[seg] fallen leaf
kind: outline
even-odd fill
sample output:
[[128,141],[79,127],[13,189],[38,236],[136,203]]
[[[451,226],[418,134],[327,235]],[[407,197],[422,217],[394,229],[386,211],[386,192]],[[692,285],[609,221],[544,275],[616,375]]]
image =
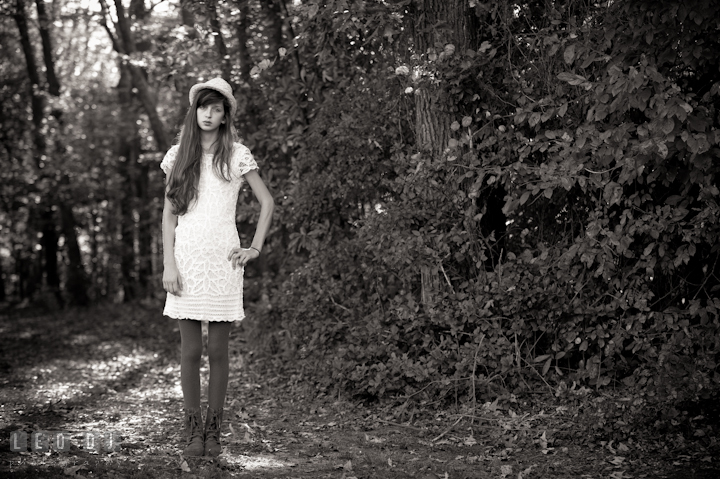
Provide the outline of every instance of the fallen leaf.
[[548,449],[547,437],[546,436],[546,432],[545,430],[540,438],[539,442],[541,449],[545,450]]
[[187,461],[183,460],[180,467],[183,472],[191,472],[191,469],[190,469],[188,464]]
[[379,438],[375,436],[369,436],[366,432],[365,437],[365,439],[367,442],[379,444],[379,443],[383,443],[387,440],[383,438]]
[[74,476],[76,475],[77,471],[82,470],[87,468],[83,465],[77,465],[79,466],[75,466],[69,467],[64,469],[63,472],[65,475]]

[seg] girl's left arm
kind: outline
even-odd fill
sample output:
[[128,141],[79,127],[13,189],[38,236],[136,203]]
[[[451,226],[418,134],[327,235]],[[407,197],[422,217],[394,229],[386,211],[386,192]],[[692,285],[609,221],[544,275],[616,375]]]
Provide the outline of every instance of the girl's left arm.
[[254,194],[261,206],[260,215],[253,240],[249,249],[233,249],[230,254],[228,259],[232,262],[233,269],[236,265],[245,266],[249,260],[257,258],[262,248],[270,227],[274,210],[274,199],[256,170],[251,170],[243,176],[250,186]]
[[266,237],[270,227],[274,210],[274,201],[272,196],[256,170],[252,170],[245,174],[245,179],[250,186],[261,206],[260,214],[255,235],[252,242],[251,247],[261,251]]

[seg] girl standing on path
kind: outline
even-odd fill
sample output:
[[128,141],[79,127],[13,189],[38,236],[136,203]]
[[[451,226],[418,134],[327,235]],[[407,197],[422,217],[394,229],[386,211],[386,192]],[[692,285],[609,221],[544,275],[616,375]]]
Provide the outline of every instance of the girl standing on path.
[[[190,456],[216,456],[221,452],[220,431],[229,373],[228,341],[232,323],[243,319],[243,271],[246,264],[260,255],[270,225],[274,207],[273,199],[257,171],[257,165],[248,148],[237,141],[232,121],[236,110],[236,102],[229,84],[219,77],[204,83],[194,85],[189,92],[190,105],[179,137],[180,141],[168,151],[160,165],[166,176],[165,200],[162,220],[164,259],[163,286],[168,293],[163,315],[178,319],[181,338],[181,381],[185,410],[184,421],[188,442],[183,454]],[[259,219],[250,248],[241,248],[235,221],[238,192],[244,180],[248,183],[261,206]],[[201,320],[208,321],[208,351],[210,371],[208,390],[208,406],[204,430],[200,405],[200,362],[202,350]]]

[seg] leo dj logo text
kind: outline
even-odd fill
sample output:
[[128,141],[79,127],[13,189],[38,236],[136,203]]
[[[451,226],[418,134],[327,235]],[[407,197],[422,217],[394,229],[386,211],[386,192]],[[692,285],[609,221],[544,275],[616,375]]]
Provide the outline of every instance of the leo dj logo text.
[[[34,432],[29,435],[24,431],[15,431],[10,434],[10,450],[13,452],[27,452],[29,447],[30,452],[48,452],[52,450],[58,452],[64,452],[69,451],[72,445],[72,437],[70,433],[65,431],[38,431]],[[86,451],[93,452],[115,452],[120,450],[121,437],[119,433],[111,431],[104,432],[87,432],[81,433],[81,445]]]

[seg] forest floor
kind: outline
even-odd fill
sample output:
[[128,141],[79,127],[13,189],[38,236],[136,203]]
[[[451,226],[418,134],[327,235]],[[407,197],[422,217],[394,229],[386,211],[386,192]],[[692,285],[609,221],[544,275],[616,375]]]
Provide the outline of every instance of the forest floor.
[[[223,430],[224,452],[216,459],[181,456],[182,395],[179,384],[179,334],[176,323],[161,316],[159,304],[99,305],[87,309],[50,313],[6,311],[0,315],[0,477],[149,478],[388,478],[447,479],[484,478],[500,479],[563,478],[720,478],[719,406],[704,411],[697,405],[672,413],[666,427],[658,428],[668,417],[651,411],[634,419],[622,414],[634,399],[622,391],[596,392],[581,388],[556,394],[542,382],[537,394],[506,398],[468,407],[450,405],[443,409],[402,398],[369,404],[353,398],[331,397],[317,390],[312,382],[288,365],[277,369],[278,360],[249,354],[240,324],[231,341],[231,374]],[[15,432],[64,431],[69,433],[73,443],[69,451],[11,452],[10,433]],[[88,432],[115,432],[122,438],[119,450],[112,452],[86,450],[82,441]],[[202,375],[207,376],[206,357]]]

